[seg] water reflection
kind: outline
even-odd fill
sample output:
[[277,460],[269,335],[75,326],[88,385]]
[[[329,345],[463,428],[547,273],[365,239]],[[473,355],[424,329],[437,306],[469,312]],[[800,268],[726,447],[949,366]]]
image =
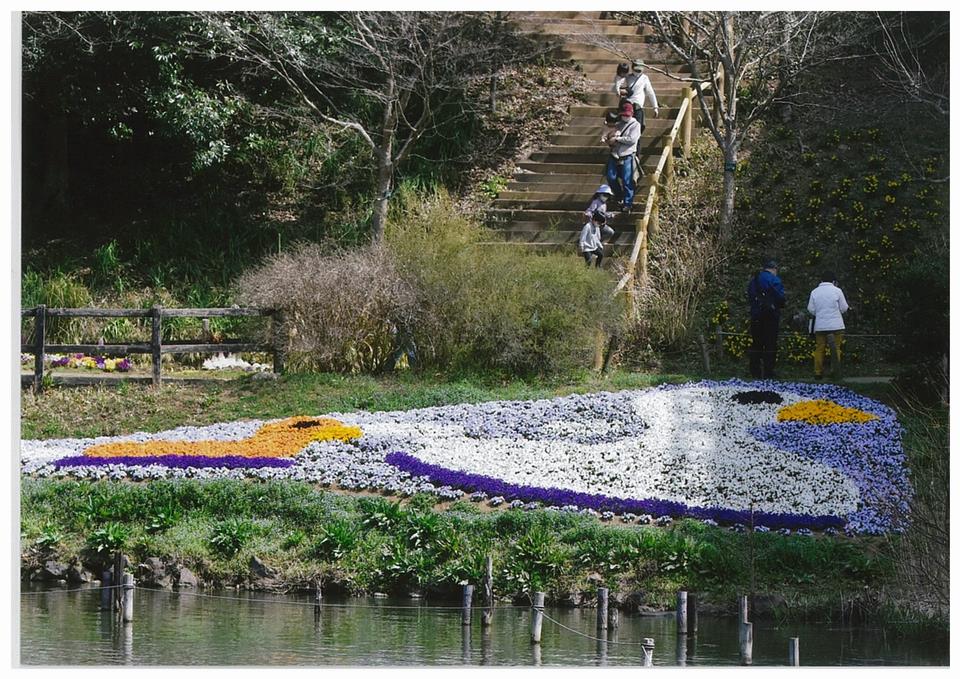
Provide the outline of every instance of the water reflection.
[[[491,626],[479,629],[479,653],[475,655],[472,626],[462,626],[459,610],[431,610],[418,600],[326,597],[318,614],[311,594],[288,595],[217,593],[232,599],[199,598],[195,592],[137,590],[133,624],[118,624],[110,611],[99,611],[99,590],[92,588],[81,592],[22,593],[20,603],[21,663],[32,665],[388,665],[433,665],[638,666],[644,661],[640,642],[646,637],[655,639],[654,665],[736,666],[740,663],[737,625],[729,620],[700,616],[697,635],[677,636],[673,616],[643,616],[621,613],[617,629],[598,633],[595,610],[545,609],[548,616],[581,634],[567,631],[545,617],[541,645],[530,644],[530,608],[497,607]],[[949,663],[948,647],[917,638],[905,639],[877,629],[847,628],[837,630],[815,625],[789,625],[780,628],[759,621],[754,624],[752,665],[786,665],[789,637],[799,637],[803,646],[802,665],[944,665]]]

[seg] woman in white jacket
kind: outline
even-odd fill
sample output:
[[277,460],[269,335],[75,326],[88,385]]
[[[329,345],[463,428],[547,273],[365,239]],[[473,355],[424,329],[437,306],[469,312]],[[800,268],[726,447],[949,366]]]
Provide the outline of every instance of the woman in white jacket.
[[814,355],[815,379],[823,379],[823,366],[826,347],[830,335],[834,336],[835,360],[833,371],[835,376],[841,376],[841,360],[843,339],[845,327],[842,314],[850,309],[841,289],[835,285],[835,277],[833,272],[825,272],[821,278],[822,282],[811,291],[807,311],[814,316],[814,332],[816,344]]

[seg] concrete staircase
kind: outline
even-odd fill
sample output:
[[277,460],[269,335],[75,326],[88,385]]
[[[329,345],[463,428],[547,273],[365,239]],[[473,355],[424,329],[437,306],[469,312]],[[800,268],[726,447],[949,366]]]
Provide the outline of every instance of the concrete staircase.
[[[519,165],[519,169],[488,211],[488,223],[503,232],[505,239],[512,243],[575,251],[584,219],[582,214],[597,187],[605,181],[604,174],[608,150],[600,141],[605,111],[616,109],[620,98],[611,91],[617,63],[642,58],[649,65],[670,73],[683,74],[687,68],[671,59],[666,48],[654,42],[642,28],[601,17],[602,12],[538,12],[515,15],[515,19],[522,31],[536,34],[553,45],[554,53],[575,63],[587,77],[589,90],[586,103],[572,106],[568,125],[551,137],[548,145],[531,153]],[[617,233],[614,242],[607,245],[607,254],[618,254],[630,249],[636,237],[636,228],[651,185],[650,178],[664,149],[663,137],[673,127],[682,98],[682,84],[666,75],[647,70],[658,98],[660,117],[654,119],[652,106],[646,106],[646,128],[639,145],[640,162],[646,175],[638,181],[633,214],[629,216],[617,215],[611,223]]]

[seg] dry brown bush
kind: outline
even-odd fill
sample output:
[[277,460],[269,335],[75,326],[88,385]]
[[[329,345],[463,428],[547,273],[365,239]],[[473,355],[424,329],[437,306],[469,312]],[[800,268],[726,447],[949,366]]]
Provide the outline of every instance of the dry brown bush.
[[237,282],[238,300],[241,304],[264,308],[281,308],[285,311],[289,336],[288,351],[307,359],[308,366],[313,369],[343,372],[376,372],[392,366],[392,358],[398,346],[400,329],[408,326],[414,314],[415,298],[413,291],[397,271],[390,254],[381,243],[375,243],[352,250],[328,251],[316,244],[306,244],[269,258],[260,266],[245,273]]

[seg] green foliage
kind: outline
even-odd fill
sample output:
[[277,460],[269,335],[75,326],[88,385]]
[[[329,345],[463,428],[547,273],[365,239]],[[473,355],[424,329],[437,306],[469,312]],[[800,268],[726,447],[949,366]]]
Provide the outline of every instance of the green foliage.
[[41,526],[39,535],[34,539],[33,544],[42,551],[47,552],[51,551],[60,543],[64,536],[63,531],[53,522],[47,521]]
[[217,553],[229,557],[234,555],[247,544],[257,531],[254,523],[248,519],[237,517],[232,517],[222,521],[215,526],[208,540],[209,547]]
[[396,257],[397,266],[416,292],[418,309],[410,328],[419,367],[460,370],[481,369],[516,374],[552,373],[584,364],[592,357],[596,330],[615,327],[620,316],[619,302],[609,294],[611,279],[604,273],[586,269],[575,257],[556,254],[540,254],[479,243],[498,240],[494,233],[458,213],[453,201],[441,193],[397,211],[388,225],[384,238]]
[[344,518],[337,518],[320,528],[320,536],[316,542],[314,551],[320,558],[338,560],[342,558],[345,554],[354,548],[360,538],[361,532],[356,524]]
[[99,553],[103,552],[114,553],[121,551],[126,546],[131,534],[130,529],[125,525],[119,522],[109,522],[93,530],[88,539],[87,545]]

